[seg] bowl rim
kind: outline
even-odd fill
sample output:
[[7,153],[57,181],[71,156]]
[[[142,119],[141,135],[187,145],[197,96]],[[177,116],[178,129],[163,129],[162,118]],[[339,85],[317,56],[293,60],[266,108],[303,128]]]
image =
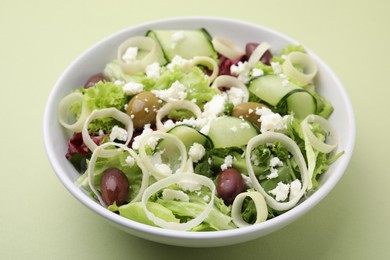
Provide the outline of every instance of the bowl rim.
[[[121,228],[133,230],[138,236],[158,242],[168,238],[167,243],[171,244],[180,245],[185,241],[200,240],[204,241],[201,246],[208,246],[206,241],[215,240],[221,240],[220,245],[226,245],[235,243],[234,238],[246,236],[241,242],[247,241],[257,237],[259,233],[265,235],[278,229],[282,228],[303,215],[316,205],[333,189],[343,175],[350,161],[355,144],[356,126],[354,113],[351,102],[344,87],[334,72],[330,69],[326,63],[308,48],[304,47],[326,71],[327,74],[331,76],[338,87],[346,106],[350,128],[349,137],[346,147],[349,152],[344,154],[334,174],[317,190],[301,203],[295,207],[281,215],[260,224],[237,229],[229,230],[206,232],[190,232],[169,230],[151,226],[134,221],[118,215],[108,210],[97,203],[90,198],[67,177],[67,173],[61,167],[59,159],[54,156],[54,145],[50,138],[51,122],[50,117],[53,113],[52,108],[57,106],[54,97],[62,82],[68,74],[69,70],[83,58],[88,53],[98,46],[110,40],[135,29],[145,28],[163,24],[187,21],[188,22],[204,21],[208,22],[231,23],[237,24],[244,27],[250,26],[285,39],[288,41],[297,43],[297,41],[284,34],[265,26],[241,20],[229,18],[209,16],[185,16],[181,17],[174,17],[155,20],[128,27],[104,38],[88,48],[74,59],[61,75],[51,90],[44,110],[43,121],[43,136],[45,149],[51,165],[55,173],[67,190],[78,200],[88,208],[102,217],[120,226]],[[182,240],[182,242],[174,242],[178,239]]]

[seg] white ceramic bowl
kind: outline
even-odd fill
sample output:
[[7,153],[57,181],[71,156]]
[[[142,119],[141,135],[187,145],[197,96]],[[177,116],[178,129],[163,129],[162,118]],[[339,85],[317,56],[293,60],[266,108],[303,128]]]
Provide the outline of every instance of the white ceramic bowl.
[[295,40],[273,30],[257,25],[235,20],[209,17],[184,17],[150,22],[121,31],[99,42],[80,55],[64,72],[55,85],[50,95],[45,109],[43,130],[44,140],[48,156],[54,170],[60,180],[73,196],[90,209],[124,231],[139,237],[164,244],[194,247],[211,247],[235,244],[255,239],[282,228],[308,212],[330,192],[342,176],[349,162],[353,151],[355,139],[355,124],[352,106],[345,90],[336,76],[326,64],[316,55],[306,48],[309,54],[314,58],[318,65],[319,71],[316,84],[320,93],[332,102],[335,110],[330,119],[339,135],[340,141],[339,149],[345,151],[344,155],[334,163],[321,179],[321,187],[300,204],[284,214],[268,221],[249,227],[234,230],[211,232],[187,232],[166,230],[141,224],[122,217],[111,212],[92,200],[89,195],[77,187],[74,182],[79,175],[73,167],[64,157],[67,150],[67,134],[58,122],[57,113],[57,107],[61,99],[72,90],[82,85],[89,76],[102,71],[106,63],[114,59],[118,45],[130,36],[143,35],[150,29],[196,29],[204,27],[213,35],[225,36],[243,47],[246,42],[254,42],[265,41],[271,44],[275,52],[289,43],[298,44]]

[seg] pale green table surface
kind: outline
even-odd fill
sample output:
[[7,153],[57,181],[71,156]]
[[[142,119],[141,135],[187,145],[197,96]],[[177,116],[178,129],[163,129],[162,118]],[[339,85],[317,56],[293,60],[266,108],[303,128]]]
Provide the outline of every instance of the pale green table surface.
[[[191,2],[182,0],[104,1],[81,0],[55,1],[34,1],[0,0],[0,120],[0,259],[390,259],[390,169],[389,107],[390,93],[390,1],[273,1],[249,0],[243,1],[199,0]],[[351,162],[342,180],[326,198],[310,212],[292,224],[268,236],[243,244],[227,247],[203,249],[182,248],[158,244],[137,238],[120,231],[86,208],[66,191],[54,173],[47,159],[42,138],[42,118],[46,100],[55,82],[65,68],[82,52],[94,43],[115,32],[143,22],[169,17],[190,15],[229,17],[263,25],[280,31],[296,39],[319,55],[336,73],[344,84],[355,108],[357,124],[357,141]]]

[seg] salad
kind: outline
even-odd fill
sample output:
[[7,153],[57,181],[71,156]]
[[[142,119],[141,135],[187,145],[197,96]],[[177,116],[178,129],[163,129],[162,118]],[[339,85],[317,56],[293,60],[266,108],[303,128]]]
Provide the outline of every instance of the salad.
[[211,36],[205,28],[194,30],[150,30],[143,36],[134,36],[121,43],[117,50],[117,57],[104,66],[104,70],[86,79],[84,86],[80,86],[63,98],[59,105],[59,122],[70,134],[65,158],[81,173],[77,181],[80,188],[90,193],[91,198],[109,210],[126,218],[145,224],[167,229],[187,231],[214,231],[240,228],[260,223],[276,217],[293,208],[309,194],[319,188],[319,178],[343,152],[335,153],[338,143],[337,134],[327,119],[333,112],[332,104],[316,92],[315,79],[318,67],[301,45],[289,45],[277,51],[268,42],[247,43],[243,48],[225,37]]

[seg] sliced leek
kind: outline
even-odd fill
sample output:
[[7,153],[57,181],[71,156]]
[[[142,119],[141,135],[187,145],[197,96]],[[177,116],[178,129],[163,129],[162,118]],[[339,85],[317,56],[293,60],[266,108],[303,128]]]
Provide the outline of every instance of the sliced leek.
[[252,225],[248,223],[243,220],[241,211],[244,200],[246,197],[250,197],[253,201],[254,202],[257,214],[256,215],[256,220],[254,224],[260,223],[265,221],[267,219],[268,215],[268,210],[267,205],[264,198],[259,192],[255,191],[247,191],[249,192],[240,193],[233,201],[231,214],[233,223],[238,227],[244,227]]
[[[103,157],[107,158],[106,154],[109,150],[110,157],[113,156],[119,152],[128,152],[131,157],[134,158],[138,166],[141,170],[143,175],[141,185],[137,195],[129,203],[140,201],[143,194],[145,190],[149,184],[149,175],[140,158],[133,150],[129,148],[125,145],[112,142],[107,142],[97,147],[92,154],[91,158],[89,162],[87,172],[88,176],[88,180],[89,186],[92,191],[101,204],[106,207],[110,205],[106,205],[97,189],[96,188],[94,182],[94,167],[96,162],[99,157]],[[113,149],[111,147],[117,147],[117,149]],[[110,147],[111,149],[106,149],[106,148]]]
[[177,101],[166,103],[162,108],[158,110],[156,117],[156,126],[159,131],[167,132],[166,131],[170,130],[166,128],[162,122],[162,121],[172,110],[181,109],[187,110],[191,112],[198,118],[200,118],[202,113],[199,107],[194,103],[190,101],[186,100],[181,100],[183,101]]
[[[167,229],[183,231],[187,231],[202,223],[208,216],[214,205],[214,200],[216,189],[214,182],[206,176],[190,173],[185,174],[174,174],[168,177],[158,181],[147,188],[144,192],[142,199],[142,205],[145,212],[149,220],[150,220],[156,225],[163,228]],[[197,183],[210,189],[211,193],[210,194],[208,203],[204,210],[196,217],[186,222],[182,223],[173,222],[169,222],[156,216],[148,209],[147,205],[149,198],[157,192],[168,186],[179,183],[181,182],[190,183]]]
[[[107,109],[95,110],[87,117],[84,123],[82,130],[82,137],[84,142],[89,149],[93,152],[98,146],[91,138],[88,131],[88,127],[89,123],[98,118],[111,117],[117,120],[125,125],[128,136],[126,142],[125,140],[125,145],[129,144],[133,134],[133,123],[131,118],[127,114],[122,112],[115,108],[105,108]],[[102,157],[106,156],[111,157],[111,151],[107,151],[102,153]]]
[[214,47],[217,52],[231,60],[234,60],[239,58],[246,53],[238,46],[234,43],[227,39],[221,36],[217,36],[213,38],[212,42]]
[[[167,177],[173,174],[173,170],[175,165],[166,165],[158,164],[154,163],[151,157],[147,154],[147,150],[150,145],[150,141],[154,142],[158,141],[161,142],[160,138],[168,142],[177,148],[179,152],[180,164],[177,168],[177,172],[185,172],[188,167],[187,162],[187,151],[185,146],[181,140],[175,136],[170,134],[159,131],[155,131],[146,135],[141,138],[139,146],[139,155],[143,162],[146,168],[155,179],[159,180]],[[172,170],[168,172],[164,170],[167,166]],[[161,167],[162,166],[166,167],[165,168]]]
[[[59,105],[59,111],[58,115],[60,124],[67,129],[68,129],[74,132],[80,132],[82,129],[85,121],[88,116],[91,112],[90,111],[86,106],[84,102],[84,97],[81,93],[77,92],[72,92],[62,99]],[[74,123],[70,123],[68,122],[69,112],[71,109],[72,105],[76,103],[77,102],[81,102],[82,104],[81,113],[79,117]]]
[[[268,205],[273,209],[283,211],[288,210],[295,206],[305,193],[310,180],[305,160],[298,146],[292,139],[285,135],[280,133],[271,132],[267,132],[256,136],[249,140],[246,150],[245,154],[246,160],[246,165],[248,170],[248,174],[252,182],[254,188],[264,196]],[[260,145],[273,143],[277,141],[280,142],[292,155],[296,162],[299,168],[301,175],[302,181],[302,187],[300,191],[293,199],[286,202],[280,202],[266,192],[260,184],[254,172],[253,167],[251,160],[251,154],[254,148]]]
[[[318,70],[317,65],[311,57],[305,53],[299,52],[291,52],[286,58],[282,65],[283,73],[295,80],[304,85],[311,83],[316,74]],[[293,65],[299,65],[303,70],[302,72]]]
[[[123,71],[129,74],[135,74],[140,72],[144,72],[146,67],[151,64],[155,62],[159,62],[161,58],[161,50],[157,42],[153,38],[138,36],[130,38],[125,41],[119,46],[117,54],[117,59]],[[138,52],[138,50],[146,51],[148,53],[140,59],[136,57],[130,61],[126,61],[123,57],[129,48],[135,48],[135,52]]]

